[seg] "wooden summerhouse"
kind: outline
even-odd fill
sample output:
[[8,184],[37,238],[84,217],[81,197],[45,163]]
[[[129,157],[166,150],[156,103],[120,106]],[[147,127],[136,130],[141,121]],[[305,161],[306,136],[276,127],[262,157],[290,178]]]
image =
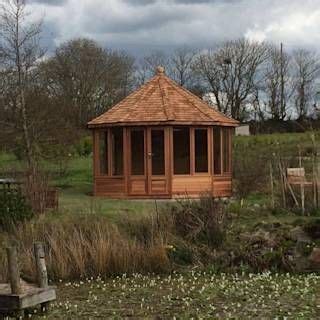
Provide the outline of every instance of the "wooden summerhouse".
[[153,78],[137,90],[103,114],[88,123],[88,127],[93,133],[94,195],[116,198],[170,198],[187,195],[191,197],[198,197],[201,193],[208,192],[216,197],[226,197],[231,196],[232,190],[232,148],[231,141],[234,129],[239,123],[224,115],[176,83],[166,76],[163,67],[158,67]]

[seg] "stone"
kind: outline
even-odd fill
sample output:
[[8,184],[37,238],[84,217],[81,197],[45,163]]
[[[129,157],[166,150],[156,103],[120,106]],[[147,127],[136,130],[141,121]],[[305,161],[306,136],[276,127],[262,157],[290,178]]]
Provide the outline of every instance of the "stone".
[[246,232],[240,235],[240,239],[241,239],[248,242],[255,247],[263,247],[274,248],[276,245],[276,241],[273,235],[270,234],[270,232],[262,230],[263,229],[258,229],[255,233],[250,233]]
[[298,226],[290,230],[290,239],[298,242],[302,242],[311,243],[311,239],[310,238],[307,234],[302,228],[303,227]]
[[320,268],[320,248],[316,247],[314,247],[309,257],[309,261],[311,262],[313,266],[318,267]]

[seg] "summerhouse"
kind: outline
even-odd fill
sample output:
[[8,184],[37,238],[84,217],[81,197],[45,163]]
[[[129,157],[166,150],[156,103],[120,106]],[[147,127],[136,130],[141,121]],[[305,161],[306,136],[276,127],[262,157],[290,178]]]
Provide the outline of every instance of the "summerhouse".
[[92,130],[93,140],[94,195],[116,198],[170,198],[182,196],[197,197],[203,193],[208,192],[216,197],[226,197],[231,196],[232,190],[232,138],[234,129],[239,123],[221,113],[190,92],[185,89],[166,76],[163,67],[158,67],[155,76],[149,81],[106,112],[88,123],[88,128]]

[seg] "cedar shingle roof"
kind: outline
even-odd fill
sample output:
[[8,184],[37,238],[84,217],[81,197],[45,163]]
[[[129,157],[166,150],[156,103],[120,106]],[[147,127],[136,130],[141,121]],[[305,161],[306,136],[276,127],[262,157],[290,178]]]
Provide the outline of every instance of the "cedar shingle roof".
[[160,124],[193,125],[210,125],[214,124],[228,126],[238,126],[238,121],[228,117],[215,109],[211,107],[202,100],[176,83],[165,75],[163,67],[158,67],[156,75],[149,81],[106,112],[88,123],[89,128],[111,125],[135,125],[152,124],[156,125]]

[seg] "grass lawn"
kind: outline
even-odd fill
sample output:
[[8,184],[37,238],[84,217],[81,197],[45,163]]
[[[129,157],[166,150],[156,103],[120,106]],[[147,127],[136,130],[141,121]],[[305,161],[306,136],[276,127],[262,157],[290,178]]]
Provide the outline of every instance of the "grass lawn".
[[[90,319],[97,318],[104,319],[108,318],[121,319],[126,317],[141,318],[155,318],[159,316],[165,319],[189,319],[193,318],[202,319],[314,319],[320,318],[320,276],[314,274],[304,275],[274,274],[269,273],[241,275],[237,274],[217,274],[209,272],[190,271],[183,273],[174,273],[168,276],[147,276],[137,275],[130,277],[124,276],[106,280],[98,279],[87,280],[80,282],[61,283],[58,287],[58,299],[49,313],[45,315],[46,319]],[[35,318],[41,317],[36,315]]]
[[[58,299],[50,312],[44,315],[35,314],[30,318],[63,319],[102,319],[111,318],[120,319],[128,317],[139,318],[173,318],[186,319],[195,318],[218,319],[222,318],[233,319],[320,319],[320,276],[313,274],[273,274],[269,273],[257,274],[218,274],[212,271],[186,271],[181,267],[180,272],[161,276],[151,275],[147,276],[137,275],[103,279],[85,279],[76,282],[58,283]],[[50,216],[61,219],[72,214],[92,214],[107,215],[112,220],[116,220],[120,213],[145,214],[155,209],[156,203],[152,201],[124,200],[114,200],[89,196],[92,189],[92,157],[76,157],[70,159],[67,170],[63,173],[59,172],[59,165],[51,161],[44,162],[44,166],[50,174],[52,184],[60,189],[60,214]],[[298,219],[312,219],[316,217],[302,217],[289,212],[271,212],[269,207],[270,201],[266,194],[253,194],[241,201],[236,201],[230,204],[229,212],[233,214],[231,238],[243,232],[253,232],[259,228],[259,224],[277,222],[290,224]],[[303,145],[305,149],[311,147],[310,133],[301,134],[265,135],[254,137],[236,137],[235,142],[237,150],[255,149],[265,154],[272,152],[280,146],[288,154],[297,154],[298,145]],[[23,164],[11,155],[0,153],[0,171],[7,172],[11,169],[22,170]],[[156,204],[161,206],[163,201]]]
[[[90,196],[92,189],[92,159],[90,155],[89,157],[72,157],[68,160],[65,172],[61,171],[59,163],[46,160],[42,162],[43,166],[49,173],[52,185],[59,188],[60,194],[60,211],[65,214],[68,213],[92,213],[105,214],[114,217],[119,212],[140,213],[147,213],[155,209],[155,205],[154,201],[123,200],[112,200],[104,198],[99,198]],[[260,154],[269,155],[280,148],[284,154],[298,155],[298,146],[302,146],[305,150],[312,147],[312,132],[304,133],[274,134],[245,137],[235,137],[234,142],[235,156],[239,152],[246,150],[255,150]],[[3,153],[0,152],[0,178],[2,172],[18,171],[23,171],[23,162],[17,160],[13,154]],[[254,195],[244,200],[244,206],[255,204],[263,205],[268,201],[265,195]],[[314,132],[315,141],[319,141],[320,132]]]
[[[90,195],[92,191],[92,157],[76,157],[70,159],[65,172],[59,173],[59,165],[51,161],[44,161],[43,166],[48,171],[51,184],[59,189],[60,196],[59,199],[59,211],[64,214],[73,213],[93,213],[109,215],[111,217],[116,217],[117,213],[122,213],[124,212],[142,214],[146,214],[155,209],[155,201],[125,200],[116,200],[104,198],[93,197]],[[0,169],[5,172],[10,170],[19,171],[23,169],[23,163],[15,158],[13,154],[2,153],[0,156]]]

